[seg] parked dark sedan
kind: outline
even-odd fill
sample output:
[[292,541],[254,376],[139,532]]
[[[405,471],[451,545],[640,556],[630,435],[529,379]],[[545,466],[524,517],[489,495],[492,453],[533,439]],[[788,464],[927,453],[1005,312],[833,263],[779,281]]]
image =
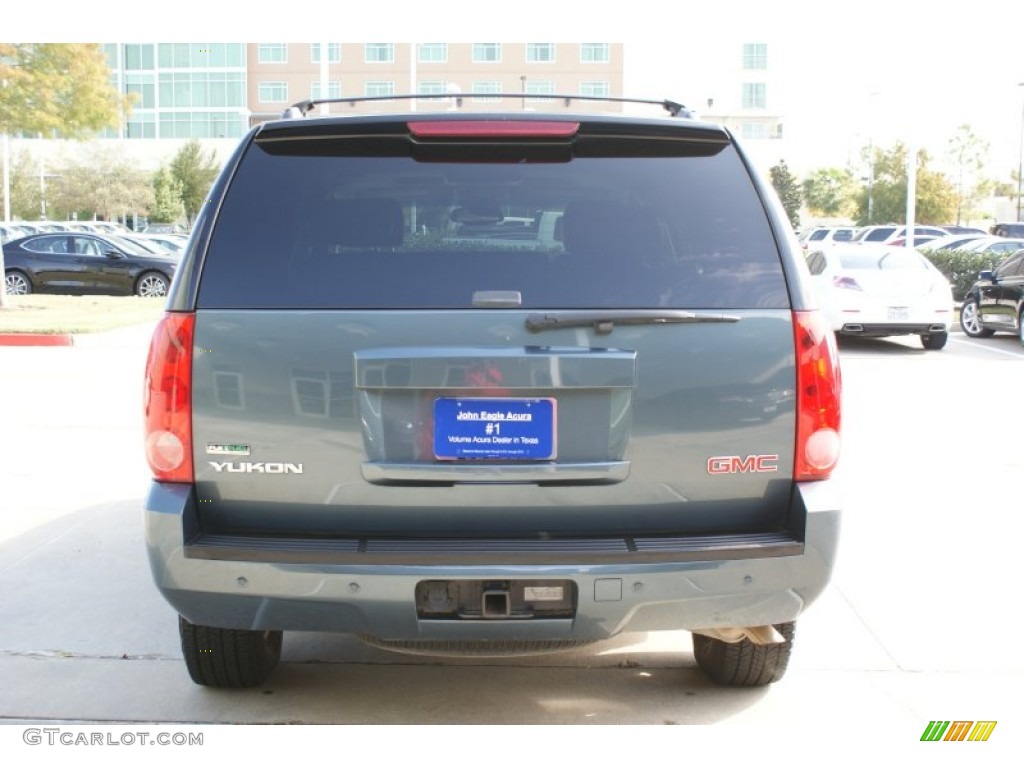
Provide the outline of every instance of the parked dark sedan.
[[961,310],[961,327],[967,335],[974,338],[991,336],[998,331],[1017,333],[1024,344],[1024,250],[1019,250],[1001,263],[994,271],[987,270],[980,273],[979,278],[965,298]]
[[148,252],[136,244],[115,236],[103,236],[79,232],[56,232],[29,236],[4,244],[6,292],[10,295],[24,295],[32,292],[136,295],[148,297],[165,296],[179,260]]

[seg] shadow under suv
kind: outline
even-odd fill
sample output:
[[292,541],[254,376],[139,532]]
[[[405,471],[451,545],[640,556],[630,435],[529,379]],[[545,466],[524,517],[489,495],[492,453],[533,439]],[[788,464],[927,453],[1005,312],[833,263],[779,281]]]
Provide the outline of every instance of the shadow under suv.
[[693,121],[668,101],[670,116],[449,112],[286,118],[253,128],[223,170],[195,227],[152,344],[146,373],[146,453],[154,476],[145,506],[146,540],[155,583],[180,616],[181,647],[193,681],[232,688],[260,684],[277,664],[284,630],[349,632],[385,648],[423,652],[514,653],[561,649],[631,631],[690,629],[698,665],[722,685],[763,685],[781,678],[788,662],[796,620],[830,580],[841,511],[831,476],[839,449],[840,379],[833,334],[812,300],[802,254],[776,198],[724,127]]

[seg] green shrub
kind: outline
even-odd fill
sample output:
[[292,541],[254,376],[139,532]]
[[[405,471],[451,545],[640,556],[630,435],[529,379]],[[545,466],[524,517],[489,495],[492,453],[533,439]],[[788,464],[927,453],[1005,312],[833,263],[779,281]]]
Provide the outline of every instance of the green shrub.
[[961,301],[978,278],[978,273],[983,270],[993,269],[1003,259],[999,256],[992,254],[982,254],[957,250],[942,250],[933,252],[924,252],[930,261],[950,280],[955,300]]

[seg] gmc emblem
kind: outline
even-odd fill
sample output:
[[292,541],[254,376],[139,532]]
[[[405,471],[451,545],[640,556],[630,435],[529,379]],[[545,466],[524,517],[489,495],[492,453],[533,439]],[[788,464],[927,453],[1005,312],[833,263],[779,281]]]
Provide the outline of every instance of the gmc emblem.
[[780,457],[776,454],[769,455],[751,455],[744,458],[737,456],[718,456],[709,458],[707,464],[708,474],[732,474],[778,472],[777,463]]

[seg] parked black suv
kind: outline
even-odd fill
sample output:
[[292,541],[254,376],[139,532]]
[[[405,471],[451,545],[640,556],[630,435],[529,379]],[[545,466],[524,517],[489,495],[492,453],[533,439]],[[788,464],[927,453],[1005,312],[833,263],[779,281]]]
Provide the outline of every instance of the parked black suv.
[[184,657],[193,681],[212,686],[257,686],[278,662],[283,630],[345,631],[392,650],[502,653],[561,649],[631,631],[690,629],[698,665],[723,685],[761,685],[780,679],[787,666],[797,617],[825,588],[834,562],[840,513],[830,475],[839,451],[840,377],[832,332],[811,298],[804,259],[775,195],[724,127],[693,121],[668,101],[669,117],[574,114],[567,96],[565,111],[473,114],[455,111],[285,119],[253,128],[222,172],[194,229],[151,348],[146,377],[146,451],[154,476],[145,511],[148,552],[157,586],[179,614]]

